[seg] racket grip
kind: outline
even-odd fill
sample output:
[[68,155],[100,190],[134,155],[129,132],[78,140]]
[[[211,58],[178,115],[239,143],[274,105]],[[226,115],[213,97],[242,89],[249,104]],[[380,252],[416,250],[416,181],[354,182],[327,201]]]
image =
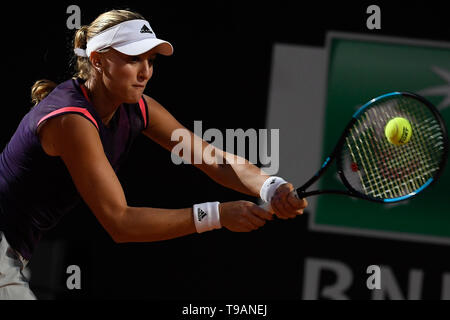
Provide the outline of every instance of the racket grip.
[[[270,202],[266,202],[268,203],[265,203],[259,206],[263,209],[269,212],[274,213],[274,211],[272,207]],[[291,194],[300,199],[298,192],[295,190],[291,192]]]

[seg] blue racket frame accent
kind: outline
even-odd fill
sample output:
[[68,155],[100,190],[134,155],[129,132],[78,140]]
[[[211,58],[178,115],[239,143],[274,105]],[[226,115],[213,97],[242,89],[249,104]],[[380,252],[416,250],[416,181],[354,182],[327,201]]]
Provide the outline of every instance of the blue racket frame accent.
[[321,168],[322,169],[327,165],[330,160],[330,157],[327,157]]
[[415,191],[407,195],[401,197],[389,199],[384,199],[383,201],[387,203],[395,202],[405,200],[413,196],[414,196],[422,191],[429,185],[430,185],[433,180],[433,178],[430,178],[427,182],[418,189]]
[[320,169],[315,175],[316,177],[320,177],[319,176],[321,172],[321,170],[323,170],[327,165],[330,160],[330,157],[327,157]]
[[392,92],[380,96],[371,100],[357,110],[353,116],[353,118],[357,118],[361,112],[365,109],[370,105],[371,105],[377,101],[390,96],[396,95],[400,95],[403,93],[399,92]]

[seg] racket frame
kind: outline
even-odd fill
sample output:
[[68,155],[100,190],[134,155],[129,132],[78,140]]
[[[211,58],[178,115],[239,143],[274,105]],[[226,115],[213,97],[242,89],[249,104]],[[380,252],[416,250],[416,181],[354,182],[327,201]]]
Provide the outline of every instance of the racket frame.
[[[326,159],[317,173],[313,176],[304,184],[296,190],[298,198],[305,198],[309,196],[328,193],[333,194],[342,194],[353,197],[380,203],[388,203],[397,202],[412,198],[434,183],[442,175],[448,156],[448,139],[446,126],[442,117],[433,104],[423,97],[414,93],[408,92],[392,92],[380,96],[371,100],[357,110],[353,115],[351,120],[346,126],[332,152]],[[395,198],[386,199],[371,197],[360,192],[354,189],[346,178],[342,168],[342,162],[338,156],[341,151],[348,133],[357,120],[359,115],[367,108],[380,100],[395,95],[409,96],[420,101],[430,110],[437,120],[443,133],[443,138],[444,146],[443,155],[439,164],[439,170],[424,184],[418,189],[407,195]],[[342,182],[348,190],[321,190],[307,191],[305,190],[318,180],[329,167],[335,159],[337,163],[337,172]]]

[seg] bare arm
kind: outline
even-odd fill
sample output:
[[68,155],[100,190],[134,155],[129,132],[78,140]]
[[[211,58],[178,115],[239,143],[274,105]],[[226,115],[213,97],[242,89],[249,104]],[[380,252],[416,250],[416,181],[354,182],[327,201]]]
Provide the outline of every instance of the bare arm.
[[116,242],[131,241],[152,241],[168,239],[182,236],[195,232],[191,208],[176,209],[141,208],[128,206],[125,197],[122,187],[104,152],[98,133],[94,126],[85,119],[77,115],[70,114],[51,119],[40,131],[41,141],[45,151],[54,156],[60,156],[66,165],[81,196],[102,225]]
[[[187,160],[205,173],[216,182],[226,187],[252,196],[259,197],[259,193],[263,184],[269,176],[263,171],[243,158],[216,148],[197,136],[182,125],[161,105],[156,101],[148,96],[144,96],[147,103],[150,122],[148,127],[143,133],[150,138],[171,152],[177,144],[182,144],[184,150],[190,150],[191,153],[182,157]],[[277,216],[283,219],[292,218],[299,214],[303,214],[303,210],[307,205],[307,200],[297,198],[293,195],[294,185],[287,183],[280,186],[272,199],[271,204]],[[178,141],[172,141],[172,133],[176,130],[183,130],[188,138]],[[204,156],[204,149],[209,149],[206,153],[214,155],[215,161],[208,161]],[[196,163],[195,159],[201,159],[200,163]],[[202,148],[195,148],[198,144]]]
[[[144,242],[164,240],[183,236],[196,232],[193,217],[192,208],[174,209],[166,209],[128,206],[122,187],[104,152],[100,138],[96,129],[89,121],[78,115],[69,114],[47,120],[39,129],[40,140],[45,152],[52,156],[59,156],[65,164],[81,196],[101,224],[116,242]],[[233,231],[252,231],[265,224],[265,220],[261,216],[267,215],[254,204],[244,202],[230,202],[221,204],[220,211],[221,215],[220,219],[222,225]]]

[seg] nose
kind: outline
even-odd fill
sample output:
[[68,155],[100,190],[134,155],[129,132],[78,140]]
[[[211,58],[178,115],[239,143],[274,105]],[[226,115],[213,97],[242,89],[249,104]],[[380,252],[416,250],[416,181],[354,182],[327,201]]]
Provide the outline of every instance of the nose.
[[143,61],[140,67],[138,75],[139,81],[147,81],[151,78],[153,71],[153,66],[151,62],[147,61]]

